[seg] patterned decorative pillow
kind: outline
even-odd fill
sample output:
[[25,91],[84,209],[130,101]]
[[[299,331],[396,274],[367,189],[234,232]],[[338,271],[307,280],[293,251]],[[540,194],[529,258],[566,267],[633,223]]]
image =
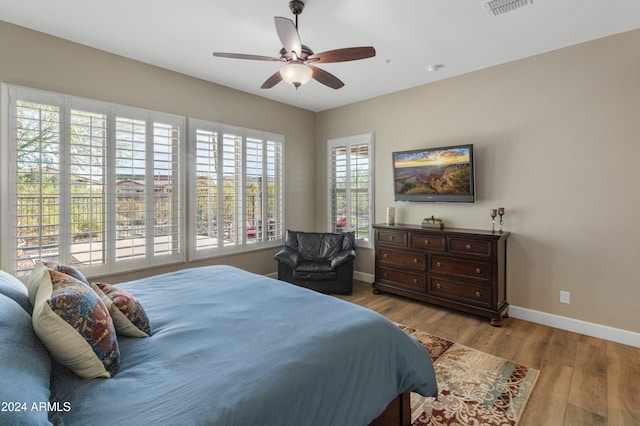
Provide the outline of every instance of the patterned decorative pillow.
[[27,285],[29,300],[31,305],[35,305],[35,300],[40,283],[42,283],[45,275],[48,275],[48,270],[55,270],[66,274],[76,279],[89,285],[89,282],[85,276],[73,266],[67,265],[62,265],[54,261],[43,261],[41,262],[36,262],[36,264],[42,263],[46,268],[34,268],[29,278]]
[[42,263],[49,269],[56,270],[72,277],[89,285],[89,281],[87,279],[78,269],[71,265],[64,265],[54,261],[43,261]]
[[32,317],[34,331],[55,359],[83,378],[112,377],[117,370],[120,362],[120,354],[115,330],[108,309],[98,295],[86,284],[70,276],[55,270],[49,270],[43,264],[37,263],[33,273],[42,278],[36,297]]
[[108,307],[116,329],[117,333],[132,337],[149,337],[151,334],[151,326],[150,321],[143,307],[133,295],[126,291],[110,284],[100,282],[90,283],[94,290]]

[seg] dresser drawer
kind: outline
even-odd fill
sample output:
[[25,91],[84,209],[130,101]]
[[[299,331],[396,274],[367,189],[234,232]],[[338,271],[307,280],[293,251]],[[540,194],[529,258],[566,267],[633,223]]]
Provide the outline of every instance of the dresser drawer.
[[377,282],[383,283],[405,288],[411,290],[416,290],[424,293],[426,288],[425,281],[425,276],[422,274],[416,274],[408,272],[384,268],[377,268]]
[[476,255],[487,256],[491,256],[491,241],[476,240],[470,239],[464,239],[450,238],[450,252],[459,254],[463,253]]
[[430,273],[442,273],[462,276],[467,277],[471,277],[476,279],[489,280],[491,276],[491,265],[487,263],[470,261],[438,256],[431,256],[429,265],[430,265]]
[[403,251],[384,248],[379,248],[377,251],[377,260],[382,263],[396,266],[409,268],[415,270],[422,271],[426,271],[426,254]]
[[437,277],[430,277],[427,293],[433,296],[437,296],[448,299],[452,299],[464,302],[478,306],[490,306],[491,292],[490,288],[485,286],[466,283],[460,283]]
[[379,230],[377,235],[378,237],[378,242],[382,244],[391,245],[402,247],[408,247],[408,232],[399,231]]
[[444,251],[446,246],[445,245],[445,237],[441,236],[424,234],[412,234],[410,239],[411,243],[410,245],[412,248],[428,250],[437,251]]

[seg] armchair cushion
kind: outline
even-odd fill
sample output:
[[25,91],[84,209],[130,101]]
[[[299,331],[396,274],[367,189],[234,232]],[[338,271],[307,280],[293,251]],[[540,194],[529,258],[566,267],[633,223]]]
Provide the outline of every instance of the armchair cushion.
[[328,260],[334,257],[341,249],[344,236],[340,234],[307,233],[299,232],[297,236],[298,245],[298,249],[300,253],[305,260],[312,260],[317,261]]
[[293,272],[293,278],[301,280],[336,280],[336,272],[329,261],[312,261],[304,260],[297,266]]

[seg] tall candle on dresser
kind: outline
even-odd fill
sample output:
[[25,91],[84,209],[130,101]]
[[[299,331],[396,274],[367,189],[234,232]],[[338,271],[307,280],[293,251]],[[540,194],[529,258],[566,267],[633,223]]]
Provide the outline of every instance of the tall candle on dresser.
[[387,207],[386,218],[387,218],[386,223],[389,225],[394,225],[395,223],[395,208],[393,207]]

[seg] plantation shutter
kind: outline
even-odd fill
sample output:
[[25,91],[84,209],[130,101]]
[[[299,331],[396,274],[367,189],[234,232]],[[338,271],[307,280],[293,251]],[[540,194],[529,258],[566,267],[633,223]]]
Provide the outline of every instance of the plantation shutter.
[[159,262],[161,258],[180,258],[182,252],[181,229],[184,219],[181,212],[180,124],[171,120],[154,120],[146,114],[141,115],[131,113],[115,116],[115,193],[116,219],[115,262],[152,263]]
[[116,136],[116,145],[115,158],[117,179],[115,184],[116,190],[116,209],[118,236],[118,241],[115,258],[116,262],[139,259],[143,259],[146,255],[147,209],[147,189],[145,178],[147,174],[146,129],[146,121],[117,116],[115,120]]
[[184,219],[181,208],[182,176],[180,152],[184,118],[131,108],[121,107],[96,101],[8,85],[6,90],[8,102],[8,144],[3,147],[9,161],[5,190],[7,195],[8,215],[2,226],[3,267],[19,275],[28,275],[37,260],[47,260],[74,265],[89,274],[96,275],[128,270],[185,259],[182,240]]
[[181,229],[181,208],[182,202],[180,158],[179,144],[180,128],[173,124],[155,121],[153,125],[153,184],[148,186],[153,189],[153,232],[150,236],[153,242],[153,256],[170,255],[182,252]]
[[222,140],[223,190],[223,218],[225,225],[226,239],[225,244],[234,245],[242,244],[243,240],[243,230],[247,227],[243,224],[242,217],[243,212],[242,193],[243,195],[242,184],[242,138],[237,135],[225,133]]
[[264,240],[263,220],[263,213],[265,209],[264,184],[265,186],[264,173],[264,161],[265,157],[264,152],[265,145],[262,140],[247,138],[246,142],[245,165],[245,178],[246,176],[245,191],[247,239],[248,243],[254,243]]
[[357,136],[329,140],[328,147],[328,162],[329,222],[328,227],[331,232],[355,232],[356,238],[361,244],[367,245],[371,244],[373,209],[373,202],[372,198],[373,190],[372,150],[373,134],[366,134]]
[[348,194],[349,172],[350,172],[346,147],[344,146],[331,147],[331,160],[330,165],[331,169],[330,178],[330,189],[331,193],[330,202],[330,232],[340,232],[349,230],[347,225],[348,219],[348,212],[350,211]]
[[221,253],[238,251],[253,246],[275,245],[282,238],[283,220],[283,143],[270,135],[260,132],[226,126],[201,120],[191,119],[190,137],[196,141],[194,153],[196,164],[191,181],[195,188],[193,202],[198,207],[192,212],[191,221],[197,225],[191,229],[195,236],[195,244],[191,244],[192,258],[201,258]]
[[358,143],[350,146],[349,154],[350,174],[349,188],[350,208],[350,215],[352,226],[351,230],[356,231],[356,237],[360,239],[368,239],[370,234],[368,230],[369,224],[369,212],[370,208],[369,193],[370,178],[369,173],[369,143]]
[[87,112],[76,109],[71,111],[70,118],[71,140],[69,157],[70,161],[71,210],[70,216],[71,223],[70,260],[61,259],[65,263],[76,263],[80,265],[100,265],[106,263],[106,255],[105,244],[107,240],[106,235],[105,195],[107,168],[107,116],[104,114]]
[[15,272],[17,276],[29,274],[36,259],[57,260],[59,255],[60,232],[60,181],[61,177],[60,162],[60,111],[59,106],[18,100],[16,104],[15,173],[15,197],[16,203],[14,212],[15,219],[10,221],[16,225],[15,244],[17,251],[15,262]]
[[265,240],[275,240],[284,234],[284,205],[283,201],[284,187],[283,144],[273,141],[266,142],[266,196],[265,205],[266,213],[262,218],[267,221],[266,229],[262,228],[266,235]]
[[[280,245],[284,227],[284,136],[191,119],[189,155],[182,155],[185,118],[172,115],[10,85],[2,84],[3,118],[7,120],[7,143],[0,145],[3,160],[7,160],[5,179],[0,189],[8,211],[0,226],[3,269],[26,277],[39,259],[75,265],[88,276],[103,275],[187,260],[187,249],[190,259],[196,259],[245,250],[249,247]],[[188,171],[190,191],[186,193]],[[190,229],[186,231],[188,213]]]
[[195,132],[196,150],[196,175],[195,179],[196,193],[196,250],[213,250],[224,243],[224,224],[218,220],[219,179],[218,132],[197,128]]

